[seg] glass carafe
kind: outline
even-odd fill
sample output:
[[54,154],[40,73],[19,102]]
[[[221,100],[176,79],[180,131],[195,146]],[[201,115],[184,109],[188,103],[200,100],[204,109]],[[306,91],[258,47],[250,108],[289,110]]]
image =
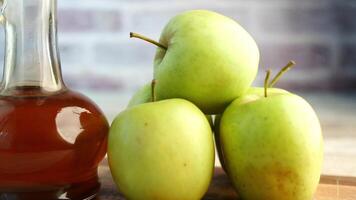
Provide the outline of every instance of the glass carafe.
[[40,200],[63,199],[89,199],[94,197],[99,188],[97,173],[98,165],[106,153],[108,127],[108,123],[104,115],[94,103],[82,95],[67,89],[62,80],[59,55],[57,48],[56,13],[56,0],[4,0],[3,4],[1,20],[5,30],[6,42],[5,49],[5,62],[3,78],[0,88],[0,199]]

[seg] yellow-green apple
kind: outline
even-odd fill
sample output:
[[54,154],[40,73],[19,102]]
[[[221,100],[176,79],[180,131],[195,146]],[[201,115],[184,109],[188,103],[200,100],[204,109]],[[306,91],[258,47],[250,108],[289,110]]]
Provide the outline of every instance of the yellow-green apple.
[[[224,156],[223,153],[221,149],[220,140],[220,125],[221,115],[216,115],[214,121],[213,126],[214,126],[213,130],[214,134],[215,144],[218,155],[219,160],[222,168],[226,171],[225,166]],[[244,96],[248,96],[248,98],[255,98],[264,95],[264,88],[260,87],[251,87]],[[268,93],[269,91],[269,94],[288,93],[288,91],[282,89],[276,88],[269,88]]]
[[193,104],[187,100],[179,99],[169,99],[160,101],[145,103],[128,108],[117,116],[111,126],[109,135],[108,154],[109,165],[114,179],[120,191],[129,199],[136,199],[155,200],[159,199],[172,200],[194,200],[201,199],[207,190],[213,174],[214,164],[214,146],[211,128],[204,114]]
[[151,84],[145,84],[145,85],[137,90],[134,94],[129,101],[128,105],[127,106],[128,108],[133,106],[145,103],[152,102],[152,93]]
[[256,43],[248,32],[235,21],[227,17],[212,11],[202,10],[192,10],[180,14],[172,18],[165,27],[161,35],[159,42],[155,42],[140,35],[131,33],[131,37],[136,37],[144,39],[157,45],[158,47],[154,61],[154,78],[158,81],[157,88],[157,99],[181,98],[189,100],[199,107],[206,114],[212,114],[221,113],[229,103],[246,92],[250,86],[256,75],[259,62],[259,51]]
[[225,167],[234,185],[242,199],[251,200],[267,199],[270,200],[311,200],[319,181],[323,156],[323,142],[320,124],[317,116],[312,107],[301,97],[291,93],[285,92],[270,93],[267,87],[274,84],[269,84],[266,78],[264,94],[259,94],[246,95],[234,101],[227,107],[222,116],[220,123],[220,141],[221,149],[224,155]]

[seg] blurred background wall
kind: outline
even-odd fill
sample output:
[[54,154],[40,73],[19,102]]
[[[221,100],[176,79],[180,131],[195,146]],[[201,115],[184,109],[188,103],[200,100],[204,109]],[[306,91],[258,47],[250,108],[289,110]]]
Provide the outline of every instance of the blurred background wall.
[[[129,39],[129,31],[138,32],[158,40],[162,29],[170,18],[183,11],[193,9],[207,9],[217,11],[238,21],[255,39],[259,45],[261,54],[260,71],[257,79],[254,84],[261,85],[267,68],[272,68],[275,73],[291,59],[297,61],[297,67],[291,72],[287,73],[279,83],[279,87],[304,91],[329,91],[356,90],[356,0],[350,0],[248,0],[111,0],[58,0],[59,30],[59,43],[62,61],[62,69],[66,83],[73,88],[94,91],[109,91],[130,94],[141,85],[150,81],[152,77],[152,63],[156,47],[136,39]],[[0,47],[0,63],[3,59],[4,49]],[[0,44],[3,44],[4,38],[0,36]]]
[[[287,89],[335,91],[356,89],[356,1],[344,0],[251,0],[149,0],[58,0],[59,14],[59,38],[61,53],[63,74],[67,84],[74,88],[87,90],[120,92],[130,94],[141,85],[151,80],[152,74],[152,63],[155,50],[154,46],[136,39],[129,39],[129,31],[138,32],[158,40],[162,29],[169,19],[180,12],[192,9],[207,9],[217,11],[238,21],[255,39],[259,45],[261,54],[260,71],[257,79],[254,84],[261,85],[266,69],[271,67],[275,72],[291,59],[297,61],[297,67],[291,72],[286,74],[279,86]],[[1,47],[0,52],[1,61],[4,52]]]
[[193,9],[207,9],[219,12],[236,20],[251,33],[259,45],[261,53],[260,73],[255,85],[260,85],[266,68],[272,68],[275,72],[292,58],[298,64],[296,68],[285,76],[278,86],[289,89],[310,90],[343,90],[356,89],[356,1],[344,0],[248,0],[204,0],[199,1],[188,0],[59,0],[59,34],[64,76],[68,84],[73,87],[99,90],[124,91],[129,93],[150,80],[152,76],[152,62],[156,47],[135,39],[129,39],[129,31],[136,31],[157,40],[163,27],[171,17],[182,11]]

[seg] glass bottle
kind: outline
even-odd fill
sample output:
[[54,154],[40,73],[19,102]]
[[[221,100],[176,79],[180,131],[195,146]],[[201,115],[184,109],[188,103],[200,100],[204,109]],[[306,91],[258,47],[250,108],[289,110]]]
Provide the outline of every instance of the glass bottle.
[[79,93],[67,89],[62,79],[57,44],[56,17],[56,0],[5,0],[3,4],[1,20],[5,28],[6,43],[5,47],[6,51],[3,78],[0,88],[0,199],[38,200],[43,199],[90,199],[94,197],[100,186],[97,175],[97,167],[106,152],[108,127],[108,123],[104,115],[94,103]]

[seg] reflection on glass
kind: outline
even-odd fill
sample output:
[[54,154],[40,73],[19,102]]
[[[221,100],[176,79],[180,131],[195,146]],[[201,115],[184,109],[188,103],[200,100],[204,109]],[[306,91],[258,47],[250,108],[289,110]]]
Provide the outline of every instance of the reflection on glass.
[[83,128],[80,119],[82,113],[86,113],[90,114],[90,111],[87,110],[83,108],[77,107],[66,107],[61,109],[56,117],[55,121],[56,121],[57,130],[60,136],[66,141],[71,144],[74,144],[78,135],[83,131]]

